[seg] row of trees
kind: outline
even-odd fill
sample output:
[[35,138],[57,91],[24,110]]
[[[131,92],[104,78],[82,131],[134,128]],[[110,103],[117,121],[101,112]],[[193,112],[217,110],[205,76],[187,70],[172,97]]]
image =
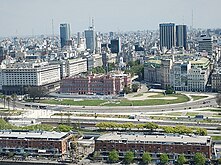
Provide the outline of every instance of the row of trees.
[[[194,156],[192,161],[197,165],[204,165],[206,161],[206,160],[205,156],[201,153],[196,153]],[[115,150],[111,150],[113,151],[109,152],[108,160],[110,163],[114,163],[119,162],[120,158],[119,157],[119,153]],[[129,164],[133,162],[135,158],[135,156],[134,152],[130,151],[128,151],[124,156],[124,163]],[[142,162],[143,164],[147,164],[151,163],[152,159],[151,155],[147,152],[144,152],[142,156]],[[167,164],[169,162],[169,158],[167,154],[165,153],[160,155],[160,163],[163,165]],[[187,160],[184,155],[185,154],[181,154],[176,161],[178,165],[182,165],[186,163],[187,161]]]
[[15,103],[17,99],[17,95],[15,94],[13,94],[10,96],[3,95],[2,97],[4,102],[4,109],[6,107],[6,103],[7,101],[8,110],[10,110],[10,102],[13,101],[13,110],[14,110],[16,105],[15,104]]
[[[29,87],[25,88],[25,93],[27,93],[30,98],[32,98],[33,103],[36,99],[36,98],[40,99],[42,97],[46,96],[48,94],[49,90],[45,87]],[[2,96],[4,103],[4,108],[6,107],[6,103],[7,101],[8,109],[9,109],[10,102],[13,101],[13,108],[14,110],[16,105],[15,105],[17,98],[17,94],[15,93],[10,96],[2,95]]]
[[148,122],[144,124],[136,124],[128,122],[129,123],[124,123],[106,122],[103,122],[96,124],[96,128],[97,127],[100,129],[108,129],[106,128],[112,129],[121,128],[126,129],[130,129],[134,128],[139,129],[150,129],[152,131],[159,128],[159,129],[163,129],[164,132],[167,133],[187,134],[189,134],[194,133],[198,135],[205,136],[207,135],[207,130],[204,128],[191,128],[183,125],[172,127],[174,126],[159,126],[158,124],[150,122]]

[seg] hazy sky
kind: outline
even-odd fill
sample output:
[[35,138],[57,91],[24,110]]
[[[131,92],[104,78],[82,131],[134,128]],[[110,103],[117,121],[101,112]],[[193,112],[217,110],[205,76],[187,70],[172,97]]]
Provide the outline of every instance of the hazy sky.
[[54,30],[57,35],[59,31],[59,24],[67,22],[71,24],[72,33],[75,33],[79,31],[84,31],[89,25],[89,18],[94,16],[96,30],[101,32],[118,31],[144,30],[149,29],[157,29],[159,23],[166,22],[173,22],[177,24],[186,24],[191,26],[192,22],[192,12],[193,10],[194,23],[194,27],[201,28],[216,28],[221,27],[221,16],[220,12],[221,0],[0,0],[0,37],[3,36],[25,35],[40,34],[52,34],[52,18],[54,21]]

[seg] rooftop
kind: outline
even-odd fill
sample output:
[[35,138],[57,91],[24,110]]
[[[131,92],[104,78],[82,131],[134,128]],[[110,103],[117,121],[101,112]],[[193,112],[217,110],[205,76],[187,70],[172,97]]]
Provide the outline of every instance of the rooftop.
[[36,132],[20,131],[2,131],[4,130],[0,131],[0,139],[7,139],[5,138],[11,139],[9,138],[16,139],[45,139],[60,140],[65,137],[65,136],[69,134],[68,133],[62,132],[52,132],[40,131]]
[[188,144],[186,143],[206,144],[210,145],[210,142],[212,141],[207,141],[211,139],[210,136],[198,136],[176,135],[154,135],[130,134],[113,133],[109,133],[101,136],[96,140],[105,141],[120,141],[125,140],[131,142],[131,141],[150,142],[157,142],[176,143],[181,143]]
[[196,64],[197,65],[202,64],[200,65],[205,64],[206,64],[210,61],[208,60],[210,59],[203,57],[197,60],[190,60],[191,64]]

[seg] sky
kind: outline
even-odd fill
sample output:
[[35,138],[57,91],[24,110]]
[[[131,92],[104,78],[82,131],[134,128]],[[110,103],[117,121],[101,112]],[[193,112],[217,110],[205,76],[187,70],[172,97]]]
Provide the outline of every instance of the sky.
[[169,22],[173,22],[177,24],[186,24],[191,27],[192,23],[192,14],[193,16],[193,24],[194,28],[221,28],[220,12],[221,0],[0,0],[0,37],[29,35],[52,34],[52,18],[53,20],[55,34],[59,34],[59,23],[71,23],[71,30],[72,34],[79,32],[82,32],[89,27],[89,21],[93,16],[96,31],[105,32],[113,31],[116,32],[128,31],[147,30],[154,30],[158,29],[159,23]]

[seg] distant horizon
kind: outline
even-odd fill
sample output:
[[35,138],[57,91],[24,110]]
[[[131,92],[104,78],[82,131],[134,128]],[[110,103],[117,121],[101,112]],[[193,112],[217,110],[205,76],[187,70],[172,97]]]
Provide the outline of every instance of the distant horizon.
[[94,18],[95,27],[97,32],[101,32],[103,33],[112,31],[117,32],[152,30],[159,30],[159,23],[167,23],[171,22],[177,24],[184,24],[191,28],[192,24],[195,29],[214,29],[221,28],[221,23],[218,12],[221,5],[221,0],[215,0],[212,1],[204,0],[156,0],[154,2],[146,0],[91,0],[56,0],[58,1],[50,0],[20,0],[16,1],[12,0],[0,0],[1,4],[0,9],[0,18],[2,25],[0,28],[0,37],[19,36],[48,35],[52,35],[52,21],[53,19],[54,30],[54,34],[59,35],[59,24],[64,23],[69,23],[71,26],[71,34],[75,34],[78,32],[82,32],[88,28],[90,18]]

